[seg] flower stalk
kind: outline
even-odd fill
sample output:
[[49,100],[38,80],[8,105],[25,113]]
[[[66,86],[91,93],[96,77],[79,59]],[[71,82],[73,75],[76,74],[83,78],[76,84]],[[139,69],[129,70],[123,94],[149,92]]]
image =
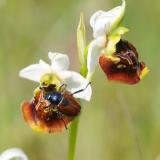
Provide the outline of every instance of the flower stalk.
[[[78,127],[80,119],[80,116],[78,117],[73,121],[69,130],[69,145],[68,156],[68,160],[74,160],[76,148],[77,135],[78,131]],[[84,67],[85,68],[83,71],[83,67],[82,67],[80,72],[82,76],[86,76],[87,72],[86,71],[88,70],[86,69],[88,68]]]
[[77,136],[78,128],[79,121],[79,117],[77,117],[72,123],[70,128],[69,131],[69,145],[68,156],[68,160],[74,160],[76,147]]
[[[86,40],[85,27],[84,23],[83,14],[81,13],[79,22],[77,30],[77,47],[79,56],[79,60],[81,65],[80,66],[80,74],[84,77],[86,77],[87,73],[87,58],[86,60],[87,55],[85,54],[87,54],[86,49],[87,51],[86,46]],[[78,117],[73,121],[75,122],[72,122],[69,132],[69,143],[68,156],[68,160],[74,160],[76,148],[77,135],[78,131],[78,127],[80,119],[80,116]]]

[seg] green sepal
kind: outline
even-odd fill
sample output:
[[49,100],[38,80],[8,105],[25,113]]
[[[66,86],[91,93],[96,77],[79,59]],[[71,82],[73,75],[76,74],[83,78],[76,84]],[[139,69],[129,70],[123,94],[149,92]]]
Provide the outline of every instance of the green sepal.
[[78,23],[77,32],[77,46],[79,58],[80,64],[84,66],[85,65],[86,65],[85,51],[86,45],[86,33],[83,14],[82,12],[80,15],[79,25]]

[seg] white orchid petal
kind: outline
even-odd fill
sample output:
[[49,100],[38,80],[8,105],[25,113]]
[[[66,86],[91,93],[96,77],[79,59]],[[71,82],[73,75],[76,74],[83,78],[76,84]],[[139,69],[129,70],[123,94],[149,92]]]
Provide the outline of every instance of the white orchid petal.
[[51,71],[51,67],[46,63],[42,60],[41,61],[40,59],[39,64],[33,64],[26,67],[19,72],[19,76],[23,78],[24,78],[37,82],[39,82],[42,75],[46,73],[50,73]]
[[13,148],[5,150],[1,155],[0,153],[0,160],[10,160],[14,158],[17,158],[17,160],[28,160],[27,156],[26,156],[22,150],[17,148]]
[[55,53],[50,52],[49,51],[48,56],[51,61],[51,66],[53,70],[60,71],[67,70],[69,66],[69,59],[67,55],[65,54],[63,54],[55,52]]
[[100,10],[94,13],[90,19],[90,24],[93,29],[93,34],[94,38],[96,38],[100,36],[105,36],[112,30],[116,27],[123,17],[125,10],[125,0],[122,0],[122,5],[114,8],[112,10],[106,11],[108,12],[102,11]]
[[71,71],[63,71],[59,73],[59,76],[63,79],[63,83],[67,84],[67,90],[71,92],[72,93],[76,92],[76,91],[86,88],[86,89],[85,90],[74,95],[75,98],[78,98],[83,99],[89,101],[91,97],[92,93],[91,85],[90,84],[87,88],[86,87],[88,84],[90,82],[79,74],[75,72]]
[[91,79],[89,78],[88,77],[93,74],[96,67],[97,66],[100,54],[102,54],[102,50],[104,49],[106,40],[106,37],[100,37],[96,39],[90,43],[88,51],[87,63],[87,67],[88,71],[87,79]]
[[[48,55],[49,59],[51,59],[51,65],[49,65],[40,59],[39,64],[34,64],[27,67],[21,70],[19,74],[20,76],[21,77],[38,82],[41,82],[42,78],[42,76],[49,74],[52,74],[58,77],[63,84],[64,82],[67,86],[67,90],[73,93],[76,91],[86,88],[84,91],[81,92],[74,95],[77,99],[78,98],[90,101],[91,95],[92,94],[91,85],[89,85],[89,81],[76,72],[68,71],[67,71],[69,64],[69,60],[68,56],[60,53],[55,53],[49,52]],[[87,84],[88,85],[88,87],[86,89]],[[98,43],[98,40],[97,41]]]
[[50,65],[45,62],[44,61],[40,59],[39,61],[39,65],[43,68],[47,70],[50,69]]

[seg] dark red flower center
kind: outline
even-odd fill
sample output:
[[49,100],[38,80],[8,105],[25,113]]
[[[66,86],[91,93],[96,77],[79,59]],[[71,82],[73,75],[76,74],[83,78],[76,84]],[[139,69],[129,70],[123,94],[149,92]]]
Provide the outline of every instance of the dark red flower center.
[[[116,45],[116,51],[112,56],[108,56],[107,53],[100,56],[99,61],[100,65],[107,76],[109,80],[121,81],[122,82],[130,84],[134,84],[138,82],[139,82],[142,71],[145,67],[145,66],[144,62],[139,62],[138,55],[138,53],[136,49],[132,44],[125,40],[120,40]],[[119,58],[119,61],[117,61],[117,58]]]
[[138,60],[138,54],[134,46],[129,43],[128,42],[124,40],[120,40],[119,44],[118,42],[116,46],[116,51],[115,56],[116,56],[120,58],[120,62],[116,65],[119,66],[120,66],[121,63],[123,65],[121,66],[125,66],[126,65],[127,67],[121,67],[124,68],[128,68],[129,66],[133,69],[139,70],[140,68],[140,62]]

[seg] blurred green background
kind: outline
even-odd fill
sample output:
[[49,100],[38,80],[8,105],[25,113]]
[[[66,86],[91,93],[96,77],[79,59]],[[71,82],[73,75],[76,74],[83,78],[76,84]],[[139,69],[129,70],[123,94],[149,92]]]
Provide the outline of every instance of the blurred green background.
[[[40,58],[48,61],[47,55],[48,51],[57,51],[68,54],[71,60],[71,69],[78,71],[79,67],[76,46],[76,30],[80,12],[84,12],[87,31],[88,42],[92,40],[92,31],[89,25],[89,17],[98,9],[108,10],[120,4],[120,0],[29,0],[0,0],[0,97],[0,152],[10,147],[20,147],[24,150],[31,160],[65,160],[67,155],[68,143],[68,131],[56,135],[33,132],[24,122],[20,108],[20,103],[24,100],[30,100],[33,90],[37,84],[18,77],[18,73],[20,69],[30,64],[38,62]],[[99,67],[92,81],[93,93],[92,101],[84,103],[80,121],[77,143],[76,156],[76,160],[155,160],[160,153],[160,72],[159,68],[160,52],[160,0],[127,0],[127,7],[125,17],[122,23],[131,30],[125,37],[136,46],[140,54],[140,58],[144,60],[150,69],[150,72],[139,84],[132,86],[110,82],[107,81],[105,76]]]

